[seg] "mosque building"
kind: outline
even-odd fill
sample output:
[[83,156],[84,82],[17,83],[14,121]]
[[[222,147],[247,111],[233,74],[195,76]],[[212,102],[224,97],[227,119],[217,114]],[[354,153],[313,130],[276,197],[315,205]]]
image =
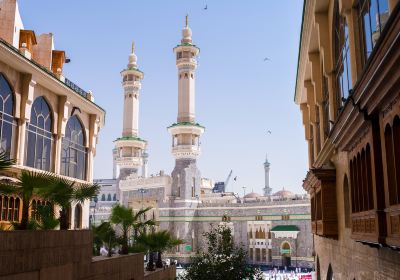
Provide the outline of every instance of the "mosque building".
[[[273,194],[269,182],[270,164],[267,159],[264,164],[265,176],[264,195],[251,192],[240,197],[232,192],[213,192],[214,181],[202,177],[196,162],[201,153],[200,139],[206,128],[195,121],[195,90],[197,59],[200,49],[193,43],[191,30],[186,17],[186,24],[182,31],[182,38],[179,44],[173,49],[176,57],[178,88],[178,106],[177,121],[167,128],[171,136],[172,155],[175,159],[175,167],[170,175],[161,171],[157,176],[147,176],[147,142],[139,137],[139,100],[141,84],[144,74],[139,69],[133,47],[129,58],[129,64],[121,73],[123,78],[122,85],[124,89],[124,113],[122,137],[114,141],[116,147],[113,151],[114,167],[114,179],[99,179],[95,181],[104,187],[92,214],[99,207],[109,206],[108,211],[111,211],[112,199],[107,202],[107,193],[118,193],[117,202],[130,207],[136,211],[145,207],[152,207],[144,219],[156,219],[158,229],[167,229],[176,237],[185,240],[183,244],[168,252],[167,256],[184,263],[200,249],[204,247],[203,233],[208,231],[211,226],[225,225],[231,228],[236,244],[243,244],[248,252],[249,262],[256,264],[274,266],[313,267],[313,242],[311,232],[310,202],[307,195],[297,195],[284,189]],[[101,214],[106,221],[108,215]],[[96,222],[101,222],[97,217]]]

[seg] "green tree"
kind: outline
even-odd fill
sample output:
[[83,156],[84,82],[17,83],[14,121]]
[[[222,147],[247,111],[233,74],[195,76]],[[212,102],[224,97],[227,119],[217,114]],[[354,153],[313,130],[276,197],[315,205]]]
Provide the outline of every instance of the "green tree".
[[53,206],[49,204],[44,204],[46,205],[37,205],[36,213],[37,219],[32,219],[33,222],[34,220],[34,225],[35,229],[48,230],[52,230],[59,226],[59,220],[55,218],[54,208]]
[[[163,268],[162,259],[162,255],[165,251],[181,244],[183,244],[182,240],[174,238],[167,229],[162,231],[155,232],[148,234],[143,234],[138,237],[137,240],[139,244],[143,244],[145,248],[149,250],[150,254],[154,254],[157,253],[157,257],[156,266],[158,268]],[[149,266],[151,267],[154,265],[152,264]]]
[[112,209],[110,219],[111,223],[117,225],[122,232],[121,239],[122,245],[121,254],[128,254],[129,252],[128,235],[130,230],[134,229],[135,235],[139,232],[141,232],[148,226],[156,225],[153,220],[149,220],[142,222],[140,217],[145,213],[151,209],[150,207],[142,209],[135,213],[132,208],[126,207],[122,205],[115,204]]
[[53,175],[51,179],[51,182],[44,187],[41,187],[38,191],[39,195],[43,197],[43,198],[60,207],[59,215],[60,229],[62,230],[66,230],[69,228],[69,224],[68,213],[72,203],[84,203],[85,201],[94,197],[98,194],[100,187],[98,184],[93,184],[89,183],[78,184],[74,181],[70,181],[59,176]]
[[[104,222],[97,227],[95,232],[97,241],[101,241],[106,247],[108,251],[108,257],[112,257],[112,249],[119,244],[119,240],[117,236],[115,231],[110,222]],[[100,246],[98,250],[100,251]]]
[[257,269],[248,265],[246,261],[247,257],[246,252],[242,247],[235,245],[231,231],[228,227],[220,226],[216,228],[212,226],[209,232],[203,233],[207,241],[207,247],[205,251],[201,252],[191,259],[191,263],[184,274],[178,277],[181,280],[222,280],[229,279],[233,280],[252,279],[263,279],[262,273]]
[[[29,211],[31,204],[31,202],[34,196],[40,196],[40,190],[47,187],[52,184],[54,177],[53,173],[45,172],[37,172],[22,170],[16,181],[4,182],[4,181],[0,183],[0,193],[7,195],[14,194],[21,198],[22,202],[22,217],[20,223],[14,223],[14,229],[23,230],[32,229],[34,221],[30,221],[29,216]],[[2,169],[4,165],[4,162],[0,158],[0,165]]]
[[92,232],[93,236],[93,255],[97,256],[100,255],[100,251],[102,244],[103,246],[103,241],[101,236],[100,233],[100,229],[101,223],[99,226],[93,225],[90,228]]

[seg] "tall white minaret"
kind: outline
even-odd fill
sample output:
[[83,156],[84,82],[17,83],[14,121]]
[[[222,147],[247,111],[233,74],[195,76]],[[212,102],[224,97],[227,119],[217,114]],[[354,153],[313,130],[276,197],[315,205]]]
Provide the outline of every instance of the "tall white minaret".
[[123,125],[122,136],[114,141],[115,145],[115,170],[119,170],[119,174],[116,174],[116,178],[123,179],[132,174],[138,175],[138,169],[143,166],[143,155],[148,143],[139,137],[139,100],[141,85],[141,81],[144,77],[144,73],[138,69],[137,62],[137,57],[134,52],[134,44],[132,44],[132,51],[129,57],[129,62],[126,69],[125,69],[120,73],[123,79],[122,84],[124,91]]
[[[192,32],[188,25],[188,18],[186,15],[186,24],[182,31],[182,38],[180,43],[173,49],[176,56],[176,64],[178,71],[177,75],[178,83],[178,107],[177,122],[171,125],[168,129],[172,136],[172,153],[175,158],[175,167],[171,174],[172,180],[170,206],[174,208],[183,208],[178,214],[188,217],[194,216],[198,204],[201,203],[200,191],[201,175],[196,162],[200,154],[200,137],[204,131],[204,127],[195,122],[195,86],[197,62],[197,56],[199,53],[199,48],[194,45],[192,41]],[[190,249],[181,245],[181,252],[186,253],[196,252],[198,250],[197,235],[198,230],[194,223],[188,222],[169,223],[169,229],[172,234],[183,240],[185,244],[191,244]]]
[[268,196],[271,195],[272,189],[270,186],[270,175],[269,177],[270,169],[270,162],[269,164],[267,156],[266,154],[266,159],[264,163],[265,179],[264,196]]
[[175,158],[175,167],[172,173],[173,180],[172,185],[172,195],[179,201],[194,203],[199,202],[200,190],[200,173],[196,165],[196,160],[200,154],[200,137],[204,131],[204,127],[195,122],[195,86],[197,62],[197,57],[199,53],[199,48],[192,43],[192,32],[188,25],[188,18],[186,15],[186,24],[182,31],[182,38],[180,44],[173,49],[176,56],[176,64],[178,71],[178,109],[177,122],[170,126],[168,129],[172,136],[172,153]]

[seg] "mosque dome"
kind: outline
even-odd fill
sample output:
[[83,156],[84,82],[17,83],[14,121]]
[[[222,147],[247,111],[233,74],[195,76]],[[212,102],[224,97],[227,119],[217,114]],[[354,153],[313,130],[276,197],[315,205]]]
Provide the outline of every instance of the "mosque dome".
[[257,193],[253,192],[249,193],[244,196],[244,198],[249,199],[253,199],[261,197],[261,195]]
[[293,197],[294,195],[294,193],[290,191],[286,190],[285,189],[284,187],[283,189],[273,194],[273,196],[276,196],[286,198]]

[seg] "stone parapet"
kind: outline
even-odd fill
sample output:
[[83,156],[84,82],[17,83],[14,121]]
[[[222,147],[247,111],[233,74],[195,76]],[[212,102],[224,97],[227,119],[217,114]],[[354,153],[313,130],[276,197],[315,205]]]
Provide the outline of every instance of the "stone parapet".
[[0,233],[0,280],[61,280],[73,280],[78,279],[87,280],[91,279],[102,280],[117,279],[121,280],[126,279],[145,280],[164,280],[175,279],[175,266],[155,271],[150,273],[144,272],[144,256],[142,253],[119,256],[107,257],[92,257],[92,234],[90,230],[72,230],[70,231],[5,231]]

